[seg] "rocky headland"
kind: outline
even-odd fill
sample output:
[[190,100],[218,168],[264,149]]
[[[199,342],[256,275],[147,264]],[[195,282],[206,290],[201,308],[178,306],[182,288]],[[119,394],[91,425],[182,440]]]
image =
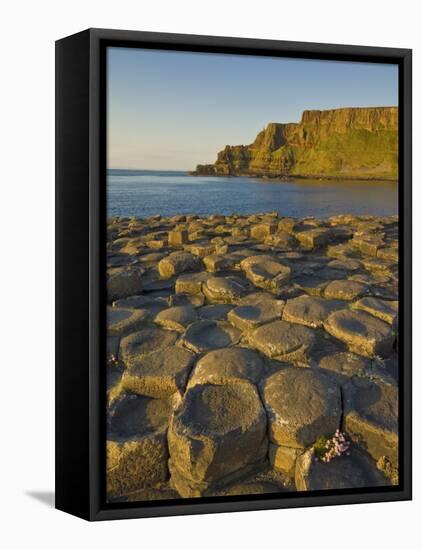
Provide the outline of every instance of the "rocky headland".
[[370,108],[345,108],[322,111],[316,110],[304,111],[300,123],[269,123],[265,129],[259,132],[254,142],[249,145],[228,145],[218,154],[215,164],[198,165],[192,175],[212,175],[217,176],[238,175],[279,178],[284,177],[375,179],[398,180],[398,107],[372,107]]
[[[129,501],[380,486],[398,484],[398,217],[336,216],[324,220],[284,218],[272,212],[247,216],[233,215],[154,217],[141,219],[113,218],[108,222],[107,267],[108,286],[107,393],[107,494],[110,501]],[[331,439],[343,435],[351,445],[328,462],[323,459]]]

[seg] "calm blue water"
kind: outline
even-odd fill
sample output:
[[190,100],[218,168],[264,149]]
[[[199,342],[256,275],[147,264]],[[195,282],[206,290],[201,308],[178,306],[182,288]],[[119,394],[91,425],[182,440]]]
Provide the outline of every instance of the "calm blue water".
[[296,217],[313,216],[322,218],[337,214],[347,213],[361,215],[390,215],[398,213],[398,186],[395,182],[331,181],[294,179],[279,182],[243,177],[225,177],[189,176],[186,172],[109,170],[107,178],[108,216],[132,216],[143,217],[156,214],[167,216],[178,214],[248,214],[267,211],[277,211],[280,215]]

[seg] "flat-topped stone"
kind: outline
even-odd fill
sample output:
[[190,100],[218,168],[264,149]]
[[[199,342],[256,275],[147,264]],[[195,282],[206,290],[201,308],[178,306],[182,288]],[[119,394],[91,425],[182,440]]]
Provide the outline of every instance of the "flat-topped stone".
[[367,456],[353,448],[349,456],[345,455],[336,458],[332,460],[327,464],[322,462],[316,458],[313,449],[311,449],[300,455],[296,462],[295,473],[295,482],[297,491],[327,490],[361,488],[368,487],[384,486],[389,484],[385,476],[381,474]]
[[304,295],[287,301],[283,311],[283,320],[294,323],[296,323],[315,328],[323,326],[323,324],[327,318],[332,312],[342,308],[344,303],[338,301],[325,299],[320,297],[310,296]]
[[398,320],[398,301],[394,300],[384,300],[372,297],[365,297],[352,304],[352,308],[364,311],[396,327]]
[[262,389],[262,396],[269,420],[269,436],[273,443],[294,448],[305,448],[311,445],[321,436],[331,436],[340,425],[341,413],[341,399],[339,387],[326,375],[312,369],[306,369],[293,367],[284,369],[272,375],[264,381]]
[[142,276],[145,270],[138,266],[130,266],[128,267],[123,267],[107,270],[107,293],[109,302],[122,298],[138,294],[143,290]]
[[310,329],[301,325],[289,323],[285,321],[279,320],[262,326],[250,333],[248,337],[249,345],[257,349],[269,357],[279,359],[283,361],[288,361],[307,362],[315,342],[315,337],[314,332]]
[[384,356],[389,354],[392,350],[395,338],[392,328],[386,323],[362,311],[344,310],[340,310],[331,314],[324,324],[325,330],[333,336],[347,344],[350,350],[362,355],[373,356]]
[[344,428],[351,439],[377,460],[385,455],[396,468],[398,463],[398,390],[397,386],[379,379],[352,378],[343,388],[344,410]]
[[202,267],[202,263],[199,257],[195,256],[189,252],[177,251],[162,259],[158,264],[158,268],[161,278],[167,279],[182,273],[199,271]]
[[183,394],[189,374],[191,370],[194,360],[194,354],[183,348],[173,345],[162,350],[151,353],[146,356],[140,358],[123,372],[121,380],[121,385],[124,390],[137,394],[158,398],[161,397],[167,397],[175,393]]
[[222,321],[202,320],[194,323],[187,329],[183,337],[183,342],[186,347],[196,353],[200,353],[215,348],[223,348],[238,343],[241,335],[240,331],[233,327],[229,323]]
[[185,306],[176,306],[163,310],[155,317],[154,322],[162,327],[166,329],[173,330],[180,332],[184,332],[187,327],[198,319],[198,316],[194,308],[190,304]]
[[221,386],[208,384],[194,386],[187,391],[182,404],[173,417],[169,429],[168,438],[170,457],[169,466],[176,489],[183,497],[200,496],[213,484],[253,463],[263,461],[268,447],[266,432],[267,419],[255,386],[247,382],[238,382]]
[[135,366],[142,357],[174,345],[178,338],[178,333],[153,327],[147,327],[139,331],[134,333],[122,339],[120,347],[120,356],[127,367]]
[[254,299],[247,300],[248,296],[244,299],[245,303],[241,300],[242,304],[231,310],[228,314],[227,319],[231,324],[240,330],[248,330],[253,329],[261,325],[281,318],[285,302],[282,300],[277,300],[273,298],[267,298],[263,292],[261,297],[256,293]]
[[176,281],[175,285],[175,289],[176,293],[192,294],[196,295],[202,293],[202,289],[203,283],[211,276],[205,272],[198,272],[200,273],[187,274],[179,276]]
[[319,361],[319,367],[336,375],[345,377],[362,376],[368,376],[371,372],[371,361],[369,358],[349,352],[336,352],[325,356]]
[[228,313],[236,306],[229,304],[212,304],[201,307],[198,311],[198,314],[201,319],[214,320],[226,320]]
[[247,380],[256,384],[264,375],[264,364],[262,358],[256,351],[244,348],[236,347],[231,347],[211,351],[202,357],[195,366],[188,383],[188,388],[198,384],[212,383],[221,385],[236,380]]
[[122,336],[139,329],[144,323],[150,319],[151,315],[148,310],[140,309],[128,309],[108,307],[107,310],[107,331],[109,335],[118,335]]
[[203,292],[207,299],[212,302],[223,303],[234,303],[247,293],[250,289],[248,282],[236,276],[230,276],[226,277],[209,277],[203,286]]
[[166,438],[168,424],[172,409],[172,401],[165,399],[152,399],[129,394],[123,396],[115,401],[108,414],[107,433],[107,455],[106,459],[107,477],[107,493],[109,497],[119,497],[142,488],[151,487],[168,479],[168,452]]
[[240,265],[249,280],[257,287],[269,290],[271,292],[278,293],[283,286],[289,281],[291,273],[290,267],[287,266],[281,263],[271,256],[265,255],[258,255],[256,256],[251,256],[241,261]]
[[324,292],[324,296],[327,298],[351,301],[359,298],[364,295],[368,292],[368,287],[363,283],[351,280],[336,280],[330,282],[325,288]]

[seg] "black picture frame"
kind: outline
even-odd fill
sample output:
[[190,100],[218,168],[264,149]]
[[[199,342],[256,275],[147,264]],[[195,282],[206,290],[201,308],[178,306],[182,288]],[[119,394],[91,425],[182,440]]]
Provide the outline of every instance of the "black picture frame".
[[[56,42],[56,508],[88,520],[101,520],[345,504],[408,500],[412,498],[412,395],[411,362],[412,317],[411,304],[411,248],[412,106],[412,52],[408,49],[340,45],[97,29],[89,29]],[[105,320],[105,233],[106,201],[105,69],[105,48],[115,46],[232,54],[385,63],[396,63],[399,68],[399,188],[400,267],[399,274],[401,361],[399,388],[400,407],[399,428],[400,485],[394,487],[324,491],[306,493],[190,499],[122,504],[107,504],[105,500],[105,394],[104,390]]]

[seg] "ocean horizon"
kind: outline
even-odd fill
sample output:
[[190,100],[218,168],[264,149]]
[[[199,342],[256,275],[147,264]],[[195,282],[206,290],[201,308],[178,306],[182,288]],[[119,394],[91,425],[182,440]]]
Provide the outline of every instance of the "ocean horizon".
[[240,176],[193,176],[182,170],[157,170],[123,169],[107,169],[107,209],[108,217],[120,216],[143,217],[154,215],[170,216],[180,214],[210,215],[215,214],[240,214],[247,215],[259,212],[276,211],[281,216],[297,217],[312,216],[323,218],[338,214],[390,216],[398,213],[398,183],[393,181],[332,179],[313,179],[291,178],[279,180]]

